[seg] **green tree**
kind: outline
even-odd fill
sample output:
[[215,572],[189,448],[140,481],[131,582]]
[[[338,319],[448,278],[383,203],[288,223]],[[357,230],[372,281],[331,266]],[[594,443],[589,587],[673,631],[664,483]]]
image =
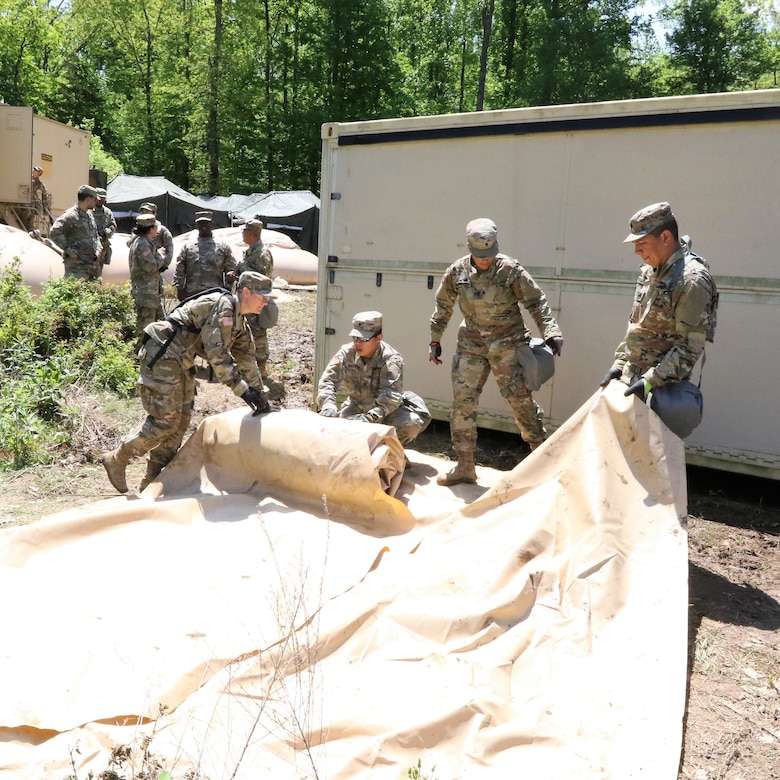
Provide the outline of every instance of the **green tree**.
[[772,69],[772,51],[762,26],[759,9],[740,0],[677,0],[665,9],[664,18],[671,27],[667,35],[670,65],[673,71],[672,88],[679,93],[703,93],[752,88],[764,73]]
[[474,108],[474,103],[468,104],[472,91],[472,78],[476,77],[478,62],[477,38],[474,34],[474,20],[476,16],[476,0],[391,0],[389,6],[392,28],[392,43],[402,80],[401,93],[403,113],[415,115],[461,112]]
[[639,25],[633,14],[637,0],[596,0],[585,3],[574,0],[501,0],[497,7],[491,58],[493,71],[492,88],[488,101],[490,108],[518,105],[539,105],[632,97],[640,88],[634,79],[637,72],[632,56],[632,44]]
[[31,106],[43,114],[48,107],[48,97],[54,89],[60,62],[57,53],[60,47],[60,38],[57,24],[60,19],[60,13],[45,0],[0,0],[0,99],[9,104]]

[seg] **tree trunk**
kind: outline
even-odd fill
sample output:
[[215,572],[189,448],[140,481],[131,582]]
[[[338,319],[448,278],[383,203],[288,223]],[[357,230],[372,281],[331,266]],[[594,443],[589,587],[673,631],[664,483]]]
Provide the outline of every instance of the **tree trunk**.
[[479,77],[476,110],[479,111],[483,110],[485,89],[488,61],[488,55],[492,28],[495,0],[486,0],[482,10],[483,34],[480,61]]

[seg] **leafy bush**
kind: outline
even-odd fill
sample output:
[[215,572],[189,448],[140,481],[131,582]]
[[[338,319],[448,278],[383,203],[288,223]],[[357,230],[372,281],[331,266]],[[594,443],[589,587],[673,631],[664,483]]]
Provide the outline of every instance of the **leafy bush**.
[[65,407],[65,389],[77,382],[126,397],[134,395],[137,375],[133,354],[135,313],[128,287],[118,287],[68,278],[54,280],[45,285],[40,299],[33,298],[16,265],[0,270],[0,467],[19,468],[51,461],[57,449],[69,441],[71,421]]

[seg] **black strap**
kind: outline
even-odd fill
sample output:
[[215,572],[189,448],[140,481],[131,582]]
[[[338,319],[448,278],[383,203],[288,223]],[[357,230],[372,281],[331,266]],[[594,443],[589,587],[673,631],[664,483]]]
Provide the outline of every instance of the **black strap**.
[[[223,294],[232,295],[231,291],[221,287],[214,287],[199,292],[189,296],[180,302],[164,320],[171,325],[171,333],[163,343],[157,353],[147,365],[147,369],[151,370],[156,363],[165,353],[174,339],[178,329],[183,324],[174,319],[170,315],[184,304],[209,294],[219,292]],[[191,325],[186,327],[188,331],[193,333],[199,332],[199,329]]]

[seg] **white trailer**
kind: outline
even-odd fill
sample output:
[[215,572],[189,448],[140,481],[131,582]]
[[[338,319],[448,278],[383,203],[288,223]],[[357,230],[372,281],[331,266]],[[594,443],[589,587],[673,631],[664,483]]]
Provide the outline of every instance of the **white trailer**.
[[[554,379],[535,394],[553,428],[573,413],[597,388],[625,331],[639,266],[630,245],[623,244],[631,214],[648,203],[670,201],[683,233],[692,236],[695,251],[709,260],[720,290],[719,322],[714,345],[708,343],[703,373],[704,421],[685,443],[688,463],[780,479],[780,433],[776,408],[780,366],[772,344],[780,337],[780,271],[775,248],[780,196],[780,89],[345,123],[323,124],[323,141],[317,320],[316,377],[340,344],[347,342],[353,313],[373,308],[384,312],[386,338],[405,358],[405,386],[425,396],[436,419],[447,419],[452,395],[448,359],[454,351],[459,320],[455,314],[442,342],[444,366],[428,363],[429,320],[441,274],[452,261],[465,254],[465,224],[482,215],[497,221],[501,251],[520,260],[544,290],[566,336]],[[479,424],[485,428],[517,430],[492,378],[481,398]],[[692,379],[698,382],[701,360]]]
[[[35,114],[32,108],[0,104],[0,158],[3,174],[0,178],[0,218],[3,222],[25,230],[23,211],[32,205],[31,170],[37,165],[43,169],[42,179],[50,197],[48,208],[54,218],[75,203],[78,187],[89,182],[89,159],[90,133]],[[40,220],[39,228],[46,235],[49,220]]]

